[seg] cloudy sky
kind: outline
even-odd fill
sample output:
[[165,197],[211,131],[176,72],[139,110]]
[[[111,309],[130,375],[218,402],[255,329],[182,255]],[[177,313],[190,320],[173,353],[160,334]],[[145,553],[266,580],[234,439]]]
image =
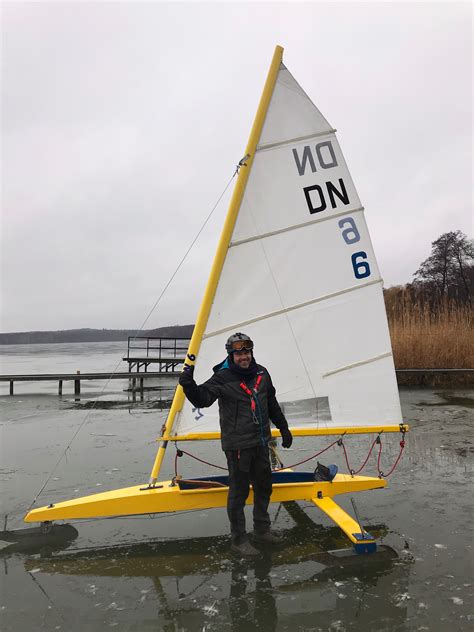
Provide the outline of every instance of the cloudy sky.
[[[233,173],[235,165],[242,156],[275,44],[285,46],[284,63],[337,131],[338,138],[363,205],[385,286],[408,282],[440,233],[460,229],[472,237],[472,8],[470,3],[339,3],[69,2],[3,3],[2,106],[2,332],[79,328],[134,328],[140,326]],[[226,209],[227,194],[146,326],[193,323]]]

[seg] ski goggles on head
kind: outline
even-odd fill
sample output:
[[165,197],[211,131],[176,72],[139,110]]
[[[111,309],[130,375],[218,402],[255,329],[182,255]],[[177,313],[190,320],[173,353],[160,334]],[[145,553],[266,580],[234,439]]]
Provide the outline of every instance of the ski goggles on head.
[[236,341],[232,343],[232,352],[237,351],[241,352],[242,351],[247,351],[249,352],[253,350],[253,346],[254,346],[252,341]]

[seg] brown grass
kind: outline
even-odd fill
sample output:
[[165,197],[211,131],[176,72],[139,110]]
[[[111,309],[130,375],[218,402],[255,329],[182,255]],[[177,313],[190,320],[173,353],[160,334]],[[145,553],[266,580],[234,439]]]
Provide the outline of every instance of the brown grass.
[[[474,345],[473,312],[470,307],[446,301],[431,309],[428,305],[412,304],[407,297],[399,296],[397,302],[387,305],[390,332],[396,369],[429,368],[474,368]],[[453,376],[440,376],[429,383],[439,383],[450,384],[472,384],[474,380],[473,373]],[[411,378],[408,383],[420,383]]]

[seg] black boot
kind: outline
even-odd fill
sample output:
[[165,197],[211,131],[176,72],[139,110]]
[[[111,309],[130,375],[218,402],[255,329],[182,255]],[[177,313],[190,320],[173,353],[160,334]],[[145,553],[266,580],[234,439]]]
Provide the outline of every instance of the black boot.
[[268,544],[277,545],[282,543],[282,538],[274,534],[270,531],[261,532],[253,531],[253,539],[255,542],[259,542]]

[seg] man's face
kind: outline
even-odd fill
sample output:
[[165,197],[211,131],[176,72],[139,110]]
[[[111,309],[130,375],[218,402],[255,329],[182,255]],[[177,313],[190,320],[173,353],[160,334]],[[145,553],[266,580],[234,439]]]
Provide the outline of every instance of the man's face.
[[245,369],[249,367],[252,357],[252,352],[247,350],[240,351],[233,351],[233,357],[234,363],[240,367]]

